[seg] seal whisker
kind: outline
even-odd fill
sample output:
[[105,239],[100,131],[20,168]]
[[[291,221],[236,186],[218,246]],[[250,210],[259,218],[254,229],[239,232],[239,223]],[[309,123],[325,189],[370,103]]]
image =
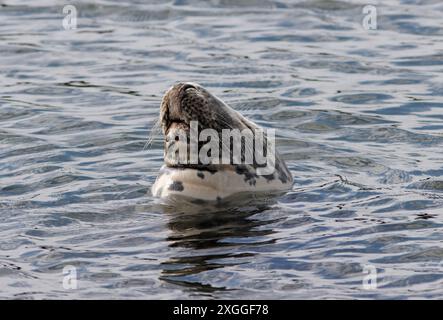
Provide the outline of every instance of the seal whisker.
[[146,142],[144,146],[142,151],[144,151],[151,146],[155,136],[161,133],[161,119],[160,119],[155,122],[148,135],[147,141]]

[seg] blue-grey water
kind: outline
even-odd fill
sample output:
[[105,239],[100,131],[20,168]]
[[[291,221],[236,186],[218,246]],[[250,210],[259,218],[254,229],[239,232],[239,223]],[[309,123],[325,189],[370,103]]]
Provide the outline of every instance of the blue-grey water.
[[[63,29],[63,7],[67,1],[34,1],[0,0],[0,299],[89,299],[96,298],[175,299],[218,298],[279,299],[362,298],[395,299],[416,298],[443,299],[443,3],[439,0],[404,0],[370,1],[377,9],[377,30],[363,28],[365,1],[212,0],[132,1],[123,0],[71,1],[78,11],[77,30]],[[277,130],[277,145],[295,179],[293,189],[274,204],[253,206],[226,211],[185,213],[179,208],[172,210],[159,205],[149,193],[162,162],[162,136],[156,135],[151,147],[144,149],[151,128],[157,119],[162,94],[177,81],[197,81],[258,124]],[[64,267],[76,269],[77,288],[64,284]],[[377,289],[374,281],[364,285],[369,273],[377,270]]]

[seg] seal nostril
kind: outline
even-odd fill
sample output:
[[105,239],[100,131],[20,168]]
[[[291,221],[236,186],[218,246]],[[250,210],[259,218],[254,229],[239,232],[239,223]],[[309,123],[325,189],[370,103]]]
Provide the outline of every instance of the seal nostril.
[[181,89],[184,93],[187,89],[196,89],[196,87],[194,85],[187,83],[183,85]]

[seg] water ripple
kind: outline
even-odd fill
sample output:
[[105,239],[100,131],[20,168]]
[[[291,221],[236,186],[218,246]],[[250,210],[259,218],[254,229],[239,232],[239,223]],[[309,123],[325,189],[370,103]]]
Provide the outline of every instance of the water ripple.
[[[443,185],[442,46],[441,2],[437,1],[391,0],[378,4],[378,30],[362,29],[362,5],[358,1],[202,0],[149,1],[101,1],[75,4],[80,15],[76,32],[62,29],[62,5],[45,0],[24,6],[21,1],[11,0],[0,8],[0,82],[0,270],[1,298],[36,299],[158,298],[163,299],[225,298],[296,299],[342,298],[435,299],[442,298],[442,231]],[[239,208],[169,208],[151,198],[150,189],[163,159],[162,138],[156,135],[150,148],[144,150],[149,131],[157,120],[162,93],[176,81],[198,81],[261,126],[277,129],[277,145],[296,179],[292,190],[272,204],[253,204]],[[80,284],[77,290],[63,290],[63,267],[76,266]],[[366,265],[377,268],[379,289],[366,291],[362,284]]]

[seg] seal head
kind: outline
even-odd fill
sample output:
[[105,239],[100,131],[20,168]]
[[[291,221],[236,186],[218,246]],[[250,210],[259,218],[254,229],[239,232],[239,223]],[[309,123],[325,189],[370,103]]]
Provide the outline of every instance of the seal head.
[[[284,192],[291,188],[293,179],[284,162],[276,151],[268,148],[271,139],[255,124],[230,107],[220,99],[201,86],[195,83],[186,82],[176,84],[167,91],[162,100],[160,110],[160,121],[164,137],[164,154],[165,164],[161,169],[152,190],[154,196],[165,198],[173,196],[185,197],[190,199],[216,201],[244,192],[251,193]],[[239,133],[252,132],[251,139],[262,139],[264,143],[262,154],[267,157],[272,156],[274,171],[261,173],[266,165],[258,161],[255,144],[246,139],[237,141],[229,136],[229,143],[222,139],[218,140],[213,140],[216,135],[223,136],[227,131]],[[199,156],[192,160],[192,154],[203,154],[211,154],[213,161],[207,162]],[[204,132],[210,132],[206,139],[194,138],[193,133]],[[210,152],[208,148],[208,141],[213,143]],[[239,148],[239,154],[235,154],[235,147]],[[253,160],[245,163],[245,158]],[[229,153],[229,160],[224,156]],[[214,148],[214,142],[218,149]]]

